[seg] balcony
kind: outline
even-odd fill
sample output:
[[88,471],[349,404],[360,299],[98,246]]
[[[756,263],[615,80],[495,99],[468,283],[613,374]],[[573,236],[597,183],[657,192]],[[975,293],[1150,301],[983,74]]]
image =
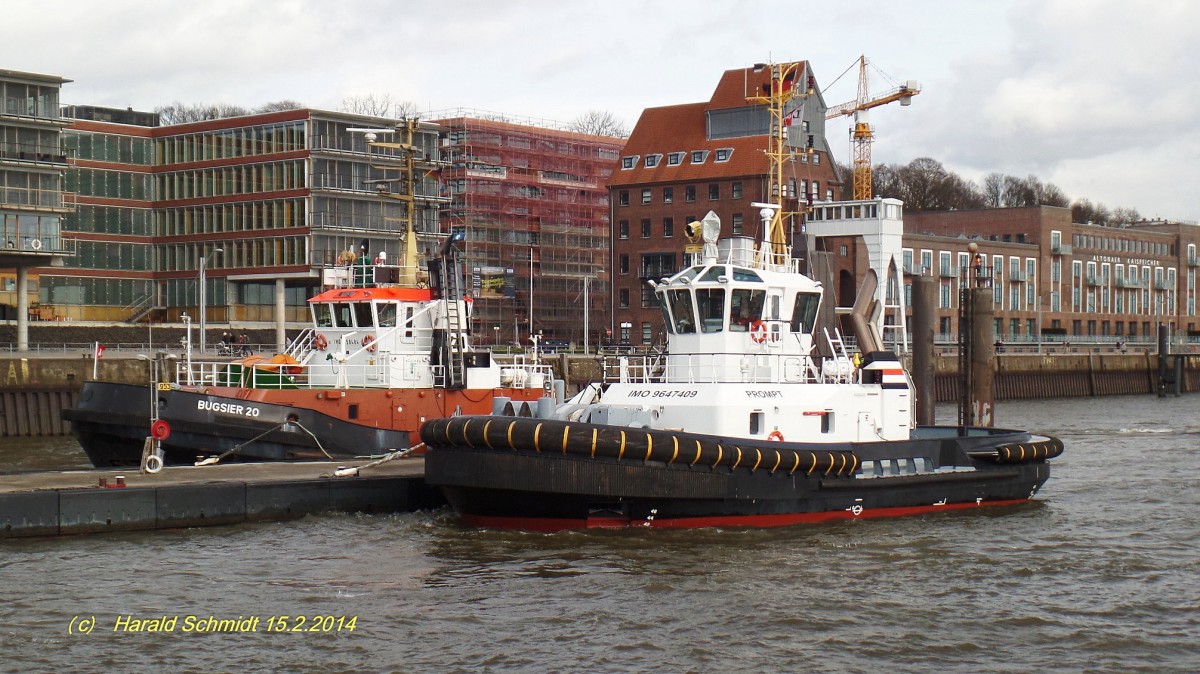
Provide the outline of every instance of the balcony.
[[1114,283],[1115,287],[1120,288],[1142,288],[1143,286],[1139,278],[1133,277],[1128,277],[1116,276]]
[[63,165],[67,164],[67,158],[60,147],[42,144],[26,143],[0,143],[0,160],[6,160],[20,162],[46,163]]
[[1024,282],[1028,280],[1028,273],[1025,271],[1014,271],[1010,270],[1009,277],[1009,283],[1020,283]]
[[0,206],[11,208],[44,211],[60,211],[69,210],[74,207],[73,200],[74,194],[53,189],[8,187],[0,187]]
[[1172,285],[1164,279],[1160,279],[1156,278],[1153,282],[1154,289],[1159,290],[1167,290],[1172,289]]
[[1103,286],[1103,278],[1096,274],[1087,274],[1085,279],[1086,285],[1096,287]]
[[1073,250],[1071,245],[1059,243],[1057,244],[1051,244],[1050,248],[1052,255],[1072,255]]
[[1200,266],[1200,256],[1194,255],[1188,255],[1186,262],[1187,266],[1192,267],[1196,267]]

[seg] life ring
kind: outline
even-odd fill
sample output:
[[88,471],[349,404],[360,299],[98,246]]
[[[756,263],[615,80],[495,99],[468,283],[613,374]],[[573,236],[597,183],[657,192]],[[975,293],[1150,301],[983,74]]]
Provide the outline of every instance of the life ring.
[[166,440],[170,435],[171,431],[170,424],[166,421],[162,419],[158,419],[151,424],[151,434],[154,439],[161,441]]
[[362,344],[365,349],[370,352],[375,352],[377,348],[377,344],[375,342],[375,338],[371,335],[367,335],[362,339]]
[[164,462],[162,457],[156,454],[146,457],[144,471],[151,474],[156,474],[162,470],[164,465]]
[[33,250],[40,250],[42,246],[42,241],[36,238],[31,240],[30,245]]
[[313,345],[317,350],[324,351],[328,346],[328,341],[326,337],[321,333],[317,333],[313,339]]
[[765,324],[761,321],[755,321],[751,323],[749,332],[753,341],[760,344],[765,342],[767,338],[767,329]]
[[784,441],[784,437],[782,433],[777,429],[769,434],[767,438],[769,441],[780,442]]

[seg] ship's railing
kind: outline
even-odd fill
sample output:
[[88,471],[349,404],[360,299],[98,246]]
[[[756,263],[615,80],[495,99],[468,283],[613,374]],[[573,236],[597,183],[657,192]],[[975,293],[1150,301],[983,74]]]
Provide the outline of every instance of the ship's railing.
[[792,384],[815,383],[855,383],[861,381],[861,374],[851,361],[840,358],[820,358],[793,354],[727,352],[719,353],[630,355],[626,356],[607,356],[601,360],[602,380],[607,383],[691,383],[700,384],[723,383],[781,383]]
[[502,384],[511,388],[523,388],[544,387],[555,378],[553,367],[538,360],[536,356],[519,355],[514,356],[510,362],[497,363],[502,373]]
[[[355,361],[343,362],[332,367],[323,360],[311,362],[271,362],[267,359],[248,362],[237,360],[175,360],[174,383],[189,386],[221,386],[270,389],[387,388],[414,386],[411,381],[398,385],[392,380],[392,370],[387,352],[381,350],[373,361]],[[554,379],[554,370],[550,365],[516,356],[512,362],[495,362],[495,367],[500,370],[500,385],[512,388],[526,388],[543,387]],[[429,365],[433,381],[445,381],[445,365]]]

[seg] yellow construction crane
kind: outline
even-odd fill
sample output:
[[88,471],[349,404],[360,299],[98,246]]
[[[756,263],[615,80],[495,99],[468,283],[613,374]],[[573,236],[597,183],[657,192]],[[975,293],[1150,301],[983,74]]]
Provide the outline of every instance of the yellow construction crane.
[[873,108],[899,100],[902,106],[910,106],[912,96],[919,94],[922,89],[918,83],[910,81],[883,94],[871,98],[868,92],[868,61],[865,56],[860,56],[857,99],[828,108],[826,112],[826,120],[844,116],[853,116],[854,122],[851,132],[853,143],[852,183],[853,187],[853,200],[870,199],[872,195],[872,174],[871,145],[874,137],[872,128],[868,121],[868,111]]

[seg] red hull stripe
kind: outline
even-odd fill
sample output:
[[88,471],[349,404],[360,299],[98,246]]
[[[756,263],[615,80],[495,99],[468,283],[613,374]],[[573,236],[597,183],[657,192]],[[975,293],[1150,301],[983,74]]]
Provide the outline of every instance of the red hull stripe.
[[500,529],[517,529],[530,531],[551,532],[574,529],[640,527],[680,528],[737,527],[772,527],[871,518],[897,517],[990,506],[1011,506],[1027,503],[1029,499],[1007,500],[931,505],[870,509],[864,509],[858,515],[849,510],[812,513],[769,514],[759,515],[698,517],[669,519],[630,520],[618,517],[591,518],[586,520],[521,517],[507,517],[476,515],[462,515],[463,520],[471,526]]

